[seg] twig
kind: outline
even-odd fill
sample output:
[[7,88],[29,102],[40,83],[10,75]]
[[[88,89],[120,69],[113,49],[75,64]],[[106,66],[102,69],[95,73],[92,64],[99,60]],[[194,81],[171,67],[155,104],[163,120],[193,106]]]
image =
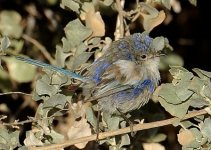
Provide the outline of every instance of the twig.
[[24,33],[22,37],[24,37],[22,38],[30,42],[36,46],[42,53],[51,64],[55,64],[55,61],[54,60],[48,52],[46,48],[39,42],[31,37],[25,34]]
[[[118,38],[123,38],[124,34],[124,20],[123,16],[124,18],[122,6],[121,4],[121,0],[116,0],[117,10],[119,14],[118,15],[116,26],[116,31],[115,32],[116,36],[115,34],[115,40],[120,39]],[[124,0],[122,2],[124,5]]]
[[13,126],[22,125],[27,123],[31,123],[35,121],[33,120],[25,120],[23,121],[11,123],[6,123],[1,121],[2,123],[2,125],[7,126]]
[[26,96],[30,96],[32,95],[27,93],[21,92],[7,92],[5,93],[0,93],[0,96],[5,95],[17,94],[28,95]]
[[[76,139],[73,139],[60,144],[52,144],[47,146],[39,147],[29,147],[29,150],[41,150],[58,149],[64,148],[66,147],[80,143],[87,142],[91,141],[96,140],[97,134],[95,134],[93,135]],[[151,123],[137,124],[133,126],[133,131],[138,131],[143,130],[160,127],[163,126],[170,125],[178,121],[178,118],[176,117],[173,118],[160,121],[153,122]],[[130,129],[130,127],[126,127],[126,128],[119,129],[114,131],[110,131],[101,133],[99,133],[98,138],[99,140],[104,139],[108,137],[124,134],[131,132]],[[183,119],[180,121],[195,117],[196,116],[207,114],[207,110],[206,112],[203,108],[203,110],[201,110],[189,113],[185,115]]]

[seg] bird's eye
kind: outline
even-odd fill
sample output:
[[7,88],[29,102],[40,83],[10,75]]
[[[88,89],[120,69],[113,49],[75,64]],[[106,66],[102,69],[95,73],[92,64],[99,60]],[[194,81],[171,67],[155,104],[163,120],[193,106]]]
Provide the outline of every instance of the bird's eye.
[[148,56],[144,55],[139,56],[142,58],[140,59],[146,59],[146,57]]

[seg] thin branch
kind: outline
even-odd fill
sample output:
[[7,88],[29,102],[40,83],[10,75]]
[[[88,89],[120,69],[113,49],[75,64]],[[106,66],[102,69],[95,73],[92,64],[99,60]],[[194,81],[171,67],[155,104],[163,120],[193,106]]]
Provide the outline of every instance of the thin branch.
[[7,92],[5,93],[0,93],[0,96],[5,95],[18,94],[27,95],[28,96],[32,96],[32,95],[27,93],[21,92]]
[[39,42],[31,37],[25,34],[24,33],[22,37],[24,37],[22,38],[30,42],[36,46],[42,53],[51,64],[55,64],[55,61],[54,60],[48,52],[46,48]]
[[123,38],[124,34],[124,18],[122,6],[123,3],[124,5],[124,0],[122,0],[122,4],[121,4],[121,0],[116,0],[117,10],[119,14],[118,15],[116,26],[116,28],[115,35],[116,33],[115,37],[115,41],[116,40],[120,38]]
[[33,120],[25,120],[23,121],[10,123],[6,123],[1,121],[2,123],[1,124],[5,126],[12,126],[23,125],[27,123],[37,122]]
[[[91,141],[96,140],[97,136],[97,134],[95,134],[93,135],[76,139],[73,139],[60,144],[52,144],[47,146],[39,147],[29,147],[29,150],[41,150],[58,149],[64,148],[66,147],[80,143],[87,142]],[[153,122],[151,123],[137,124],[133,126],[133,131],[138,131],[143,130],[160,127],[163,126],[174,124],[179,119],[176,117],[173,118],[160,121]],[[98,138],[100,140],[105,139],[105,138],[114,136],[124,134],[131,132],[130,127],[126,127],[126,128],[119,129],[114,131],[110,131],[101,133],[99,133]],[[196,111],[186,114],[183,119],[180,120],[180,121],[195,117],[196,116],[207,114],[207,111],[203,109],[203,110]]]

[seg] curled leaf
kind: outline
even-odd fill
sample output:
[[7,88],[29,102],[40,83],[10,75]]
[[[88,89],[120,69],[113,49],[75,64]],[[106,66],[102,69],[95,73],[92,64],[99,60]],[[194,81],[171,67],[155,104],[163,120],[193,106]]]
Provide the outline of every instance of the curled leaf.
[[154,28],[163,22],[166,17],[165,12],[163,10],[159,11],[153,7],[148,4],[144,3],[142,3],[140,4],[143,9],[140,13],[142,15],[143,19],[143,26],[146,32],[147,31],[149,33]]

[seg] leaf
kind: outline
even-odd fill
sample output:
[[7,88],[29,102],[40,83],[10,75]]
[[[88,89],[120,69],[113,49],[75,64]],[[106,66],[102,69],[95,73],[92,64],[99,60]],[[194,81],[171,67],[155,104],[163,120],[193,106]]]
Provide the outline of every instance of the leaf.
[[191,102],[191,106],[195,108],[201,108],[205,106],[209,106],[209,102],[205,100],[204,99],[203,97],[195,93],[194,93],[191,98],[190,100]]
[[52,138],[49,138],[49,141],[52,143],[60,143],[64,142],[64,135],[60,134],[53,130],[51,130],[50,133],[46,134]]
[[62,38],[63,45],[63,50],[64,52],[68,52],[72,49],[64,49],[65,48],[73,48],[79,45],[87,38],[91,35],[92,31],[88,28],[83,25],[80,21],[81,20],[78,19],[74,20],[68,23],[64,30],[65,30],[65,34],[67,38]]
[[32,81],[34,79],[36,72],[36,67],[32,65],[19,61],[17,59],[10,57],[12,58],[6,58],[5,60],[7,64],[9,72],[10,77],[16,81],[22,83],[24,83]]
[[98,127],[99,128],[98,126],[97,128],[97,121],[100,121],[98,120],[97,119],[91,107],[87,107],[86,110],[86,118],[88,122],[92,125],[96,132]]
[[165,41],[164,37],[157,37],[153,39],[152,44],[152,48],[158,51],[162,50],[165,46]]
[[115,0],[102,0],[104,1],[99,1],[102,3],[106,6],[110,6],[114,1]]
[[185,101],[191,97],[194,92],[190,90],[189,91],[189,86],[191,81],[185,81],[181,80],[176,86],[176,93],[179,98],[182,102]]
[[190,3],[191,4],[195,6],[197,6],[197,0],[188,0]]
[[193,73],[190,72],[186,69],[180,66],[170,66],[170,70],[169,71],[173,77],[174,78],[172,82],[174,86],[175,85],[181,80],[186,81],[187,81],[191,80],[193,77]]
[[80,6],[79,3],[75,2],[77,1],[71,0],[62,0],[60,4],[60,7],[64,9],[66,8],[66,7],[75,12],[78,14],[80,13],[79,10]]
[[56,108],[63,109],[67,101],[66,98],[66,96],[61,94],[57,94],[50,97],[50,98],[43,103],[43,109],[49,109]]
[[126,145],[130,145],[131,144],[129,135],[127,134],[123,134],[125,135],[121,135],[121,142],[119,146],[119,148],[121,148]]
[[184,64],[184,59],[183,61],[182,57],[175,53],[171,53],[171,54],[166,55],[168,56],[162,57],[161,58],[161,63],[159,67],[161,68],[159,69],[164,69],[162,70],[169,68],[169,66],[183,66]]
[[103,118],[102,119],[106,122],[107,128],[110,130],[108,131],[119,129],[119,124],[121,120],[121,118],[117,116],[111,116],[111,115],[104,112],[103,113]]
[[56,48],[56,55],[55,53],[56,63],[57,65],[63,67],[65,66],[65,62],[66,58],[67,58],[72,54],[68,53],[64,53],[62,49],[63,48],[57,45]]
[[204,137],[207,137],[210,141],[211,139],[211,119],[210,118],[206,118],[204,121],[204,122],[201,127],[201,131]]
[[[91,134],[91,129],[89,124],[88,124],[86,119],[83,118],[79,121],[75,121],[73,125],[68,131],[67,133],[68,137],[69,140],[81,138],[80,137],[90,136]],[[80,149],[83,149],[86,145],[89,142],[85,142],[83,143],[75,144],[76,147]]]
[[165,7],[170,10],[171,8],[171,0],[154,0],[154,2],[164,6]]
[[144,150],[165,150],[165,147],[158,143],[143,143],[143,146]]
[[2,128],[0,128],[0,148],[7,149],[14,149],[19,146],[20,146],[19,139],[19,137],[20,131],[18,131],[10,132],[9,130]]
[[23,29],[21,25],[21,19],[22,19],[20,15],[20,14],[15,11],[11,11],[3,10],[5,11],[1,11],[0,16],[0,28],[1,34],[5,35],[6,36],[17,38],[20,38],[21,34],[22,36]]
[[150,137],[151,138],[147,140],[147,142],[151,142],[156,143],[165,141],[167,137],[167,135],[160,133],[155,135]]
[[11,43],[8,37],[6,36],[2,38],[1,42],[1,46],[0,51],[3,51],[7,49],[11,44]]
[[205,71],[197,68],[193,68],[195,69],[191,69],[202,79],[204,79],[211,78],[211,72]]
[[168,84],[162,84],[160,87],[159,96],[163,98],[163,100],[164,98],[166,102],[173,104],[177,104],[181,103],[181,101],[177,94],[176,93],[176,87],[171,84],[167,83]]
[[207,86],[203,86],[205,87],[201,90],[204,90],[202,92],[205,94],[203,95],[207,97],[207,99],[211,100],[211,84],[210,86],[211,82],[209,80],[209,84]]
[[151,6],[143,2],[141,3],[140,4],[143,10],[139,13],[142,15],[143,19],[143,26],[146,32],[147,31],[149,33],[154,28],[163,22],[166,17],[165,13],[162,9],[160,12],[158,10]]
[[27,146],[41,146],[45,144],[40,140],[42,139],[38,139],[34,134],[32,131],[27,131],[26,136],[26,138],[24,140],[24,144]]
[[186,146],[193,142],[195,139],[195,137],[193,133],[189,130],[182,130],[182,133],[181,131],[178,135],[177,133],[178,141],[182,146]]
[[47,75],[43,75],[41,79],[37,80],[35,89],[36,93],[40,96],[45,95],[50,95],[48,96],[54,95],[56,94],[58,90],[57,88],[58,87],[54,85],[50,85],[50,81],[51,82],[49,77]]
[[180,104],[175,104],[167,103],[166,100],[160,97],[158,99],[160,103],[164,108],[167,112],[168,112],[173,116],[175,116],[179,118],[183,118],[185,114],[186,114],[191,103],[190,101],[186,101]]
[[68,77],[62,74],[58,73],[53,73],[51,76],[51,84],[54,85],[64,86],[65,85],[70,85],[71,83],[71,82]]
[[75,70],[76,69],[86,62],[87,62],[87,61],[93,53],[91,52],[84,52],[82,53],[76,57],[74,57],[75,59],[74,60],[71,68],[73,69],[71,70]]
[[97,11],[96,13],[95,10],[91,9],[93,10],[91,10],[86,13],[86,17],[85,22],[86,20],[86,26],[90,28],[92,31],[92,36],[94,37],[98,36],[96,37],[100,36],[100,37],[105,35],[105,25],[103,20],[100,14],[101,13]]
[[194,77],[191,82],[189,86],[189,89],[193,91],[199,95],[201,95],[202,90],[205,85],[205,84],[204,80],[202,80],[199,78],[198,77]]

